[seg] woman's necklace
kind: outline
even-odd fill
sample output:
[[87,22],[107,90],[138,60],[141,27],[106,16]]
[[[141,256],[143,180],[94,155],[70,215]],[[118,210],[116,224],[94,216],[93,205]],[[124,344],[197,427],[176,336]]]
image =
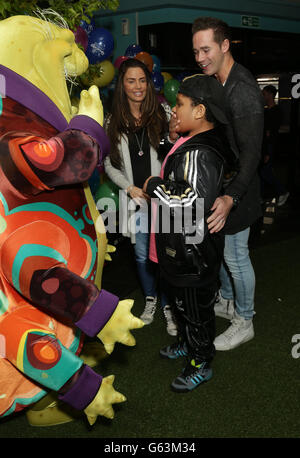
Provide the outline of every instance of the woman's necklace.
[[145,128],[143,128],[142,133],[141,142],[140,142],[138,137],[136,133],[134,133],[137,143],[139,149],[138,154],[139,156],[143,156],[144,154],[143,148],[143,144]]

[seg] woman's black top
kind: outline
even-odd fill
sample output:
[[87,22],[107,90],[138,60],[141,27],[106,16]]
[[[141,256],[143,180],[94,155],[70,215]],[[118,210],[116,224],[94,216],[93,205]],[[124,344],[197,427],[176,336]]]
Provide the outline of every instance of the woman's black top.
[[[129,148],[132,167],[133,178],[133,182],[136,187],[142,188],[145,181],[151,174],[150,146],[149,140],[146,128],[140,128],[135,133],[130,133],[128,136]],[[142,150],[144,154],[139,155],[140,150]],[[137,142],[136,135],[138,139]]]

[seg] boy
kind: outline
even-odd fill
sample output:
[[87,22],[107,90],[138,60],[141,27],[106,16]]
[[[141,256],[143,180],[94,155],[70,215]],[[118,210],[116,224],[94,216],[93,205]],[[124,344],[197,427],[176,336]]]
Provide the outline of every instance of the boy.
[[[166,233],[162,227],[162,220],[157,216],[155,243],[150,246],[150,259],[159,263],[161,275],[173,298],[174,311],[178,325],[178,342],[159,351],[162,357],[176,359],[181,356],[187,356],[188,363],[182,372],[170,385],[173,390],[179,392],[188,392],[211,378],[212,372],[210,365],[215,353],[214,341],[215,329],[214,303],[218,286],[218,276],[223,253],[224,240],[220,233],[210,234],[205,221],[216,197],[221,193],[225,162],[234,162],[234,156],[227,141],[224,131],[227,119],[223,111],[223,88],[214,77],[197,74],[184,79],[178,90],[176,105],[173,109],[177,120],[176,131],[182,135],[177,141],[164,161],[160,177],[149,177],[144,186],[145,192],[151,196],[159,199],[159,206],[165,215],[165,209],[170,210],[171,230]],[[196,232],[196,237],[188,237],[191,233],[191,229],[184,226],[180,232],[173,230],[178,221],[175,214],[179,207],[183,211],[188,208],[193,208],[193,228]],[[196,206],[204,202],[204,220],[195,219]]]

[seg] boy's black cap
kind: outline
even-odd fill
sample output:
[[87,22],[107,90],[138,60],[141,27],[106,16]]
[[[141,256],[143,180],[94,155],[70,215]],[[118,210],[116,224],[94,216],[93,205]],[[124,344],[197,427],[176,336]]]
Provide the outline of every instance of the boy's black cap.
[[200,74],[196,74],[191,76],[186,77],[182,82],[179,87],[178,92],[186,96],[198,99],[206,103],[210,109],[216,120],[223,124],[229,124],[228,120],[225,113],[224,92],[224,88],[214,77],[206,75]]

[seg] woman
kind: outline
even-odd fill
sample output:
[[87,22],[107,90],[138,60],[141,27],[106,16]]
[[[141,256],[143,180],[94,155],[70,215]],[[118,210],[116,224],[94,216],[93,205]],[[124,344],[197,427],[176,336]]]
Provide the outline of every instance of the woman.
[[[149,259],[149,231],[150,223],[148,202],[150,198],[141,190],[145,181],[150,175],[159,175],[164,149],[161,143],[169,129],[168,122],[171,112],[169,107],[169,117],[166,113],[166,108],[159,104],[150,72],[144,64],[136,59],[128,59],[120,66],[112,103],[112,108],[105,125],[111,144],[110,156],[105,159],[105,172],[112,181],[127,193],[126,205],[122,205],[123,197],[121,201],[122,212],[129,216],[121,218],[122,234],[130,236],[133,244],[138,274],[145,298],[145,308],[141,318],[145,324],[150,324],[153,320],[157,302],[157,275],[156,266]],[[164,294],[161,294],[161,305],[167,321],[167,332],[171,335],[177,335],[177,329],[172,317],[171,311]]]

